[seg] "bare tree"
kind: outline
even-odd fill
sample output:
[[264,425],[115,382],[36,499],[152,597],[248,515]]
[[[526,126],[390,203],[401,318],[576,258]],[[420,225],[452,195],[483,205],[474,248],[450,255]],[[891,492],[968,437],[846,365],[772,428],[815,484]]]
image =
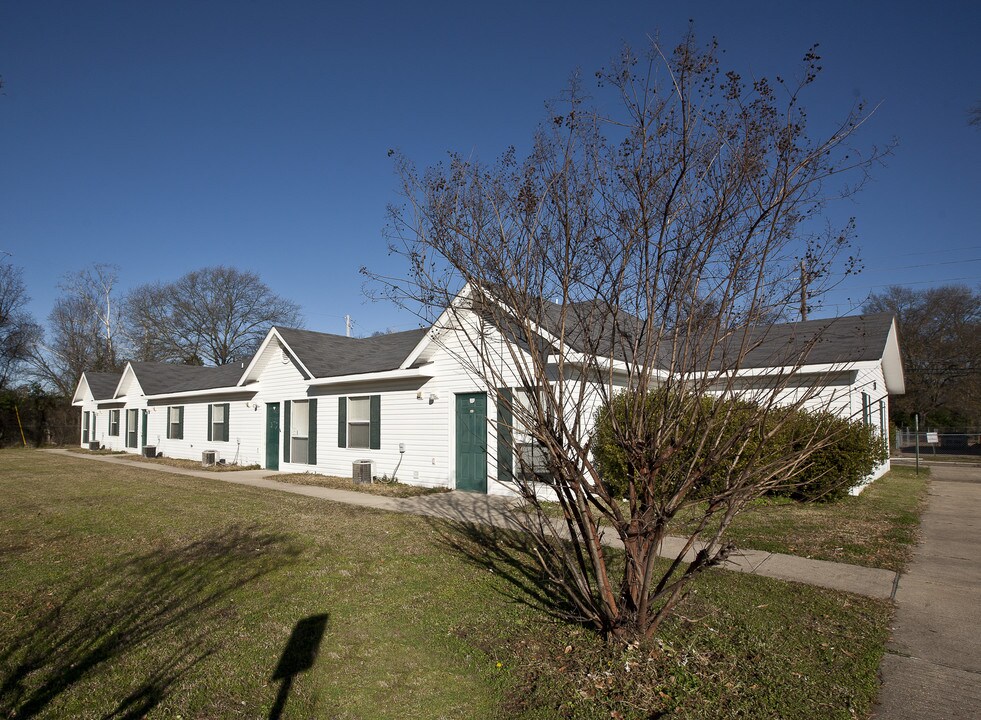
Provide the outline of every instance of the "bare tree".
[[294,327],[302,322],[299,305],[275,294],[255,273],[224,266],[215,266],[193,271],[170,283],[155,283],[137,287],[128,295],[126,306],[128,334],[138,359],[220,365],[248,357],[255,351],[271,326],[277,324]]
[[[432,321],[437,340],[480,380],[497,404],[498,479],[510,481],[536,511],[527,522],[530,549],[573,616],[612,638],[652,636],[701,572],[724,561],[731,549],[725,538],[730,523],[749,501],[783,484],[832,438],[813,433],[778,455],[766,448],[793,415],[776,409],[813,405],[820,382],[802,388],[794,379],[820,333],[795,336],[768,359],[772,371],[749,387],[739,375],[751,353],[761,353],[775,321],[795,316],[805,301],[855,266],[846,233],[824,231],[815,219],[830,198],[853,191],[837,183],[839,174],[857,170],[857,182],[879,154],[859,155],[848,143],[867,115],[857,106],[825,139],[811,139],[799,96],[818,76],[820,57],[808,51],[799,81],[742,80],[738,74],[720,72],[715,44],[700,49],[691,33],[669,54],[657,42],[643,59],[626,49],[613,65],[597,74],[601,88],[612,90],[618,110],[609,112],[588,106],[577,81],[537,134],[524,161],[512,150],[493,166],[460,155],[421,174],[402,156],[397,159],[405,200],[391,211],[390,248],[408,261],[405,277],[388,277],[366,271],[374,297],[387,297]],[[612,433],[628,468],[625,505],[605,485],[591,451],[593,415],[622,397],[625,410],[614,417]],[[701,513],[674,560],[662,565],[656,558],[678,515],[687,510]],[[625,548],[622,563],[602,543],[603,532],[617,536]],[[558,501],[562,517],[555,523],[541,503],[548,495]],[[509,454],[518,462],[510,478]]]
[[25,309],[29,300],[23,280],[21,270],[0,257],[0,390],[5,389],[12,376],[28,359],[40,336],[40,328]]
[[83,372],[87,370],[106,372],[120,370],[125,349],[119,347],[119,335],[121,323],[121,309],[117,297],[118,267],[110,264],[96,264],[89,268],[66,275],[59,285],[62,293],[56,301],[48,319],[48,331],[43,341],[37,345],[31,358],[32,372],[42,384],[52,387],[63,395],[71,395]]
[[920,290],[894,286],[871,296],[864,306],[865,312],[889,312],[896,315],[902,343],[901,349],[906,377],[906,394],[893,403],[893,419],[901,424],[912,424],[913,413],[920,413],[923,421],[943,425],[978,424],[981,420],[981,290],[973,291],[965,286],[949,285]]

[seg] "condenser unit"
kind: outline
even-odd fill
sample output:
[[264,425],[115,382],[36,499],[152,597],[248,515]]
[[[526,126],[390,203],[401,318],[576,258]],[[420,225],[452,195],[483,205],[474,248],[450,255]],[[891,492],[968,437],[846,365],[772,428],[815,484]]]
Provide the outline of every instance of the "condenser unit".
[[352,478],[355,484],[370,484],[372,480],[372,464],[370,460],[358,460],[353,463]]
[[96,451],[101,449],[101,445],[99,441],[92,441],[88,443],[88,449],[91,451]]
[[147,445],[143,447],[143,456],[147,458],[156,458],[156,446]]
[[217,451],[211,450],[206,450],[202,452],[202,465],[206,467],[211,466],[217,464],[218,456]]

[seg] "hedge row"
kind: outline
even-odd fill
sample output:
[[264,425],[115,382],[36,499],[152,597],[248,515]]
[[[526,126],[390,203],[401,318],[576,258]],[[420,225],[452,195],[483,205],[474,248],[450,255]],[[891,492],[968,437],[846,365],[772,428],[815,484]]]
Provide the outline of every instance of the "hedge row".
[[[773,408],[764,413],[758,405],[744,400],[723,400],[706,397],[696,400],[663,389],[650,392],[640,408],[633,396],[622,392],[597,413],[591,448],[605,485],[614,496],[626,497],[631,476],[655,484],[655,495],[667,496],[697,467],[702,476],[692,491],[696,497],[706,497],[724,486],[729,477],[745,469],[748,463],[776,463],[797,457],[819,444],[793,473],[779,479],[779,486],[769,492],[807,501],[834,501],[846,496],[851,489],[862,483],[887,456],[887,447],[873,427],[836,416],[829,412]],[[670,458],[654,471],[657,449],[654,431],[663,417],[672,418],[674,445]],[[708,468],[704,461],[707,451],[698,447],[700,439],[708,433],[716,448],[733,448],[717,456]],[[644,412],[644,422],[627,423],[629,413]],[[620,427],[640,428],[640,433],[615,432],[614,417]]]

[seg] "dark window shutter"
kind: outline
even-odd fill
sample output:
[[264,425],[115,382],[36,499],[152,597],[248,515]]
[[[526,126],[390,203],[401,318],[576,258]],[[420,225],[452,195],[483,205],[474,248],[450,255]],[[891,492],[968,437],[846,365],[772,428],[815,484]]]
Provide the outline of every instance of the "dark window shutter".
[[207,410],[207,440],[212,442],[213,438],[213,406],[209,403]]
[[184,407],[182,406],[178,408],[178,422],[177,439],[184,439]]
[[166,413],[166,439],[172,439],[171,418],[171,412],[172,408],[168,406]]
[[229,441],[230,425],[230,404],[226,402],[223,406],[223,436],[221,439],[226,442]]
[[129,447],[129,417],[130,413],[128,411],[125,415],[125,421],[124,444],[125,447]]
[[498,389],[497,408],[497,466],[498,480],[504,482],[513,481],[513,428],[512,391],[508,388]]
[[346,438],[347,424],[346,416],[347,404],[347,397],[340,397],[338,400],[338,448],[347,448]]
[[380,395],[372,395],[369,400],[370,410],[369,437],[369,449],[380,449],[381,445],[380,420]]
[[97,420],[98,416],[97,412],[93,412],[92,415],[91,432],[91,436],[93,441],[97,440]]
[[291,401],[286,400],[283,404],[283,435],[284,439],[283,446],[283,462],[290,462],[291,430],[290,426],[291,414]]
[[308,463],[315,466],[317,462],[316,456],[317,450],[317,399],[313,398],[308,401],[309,411],[308,448]]

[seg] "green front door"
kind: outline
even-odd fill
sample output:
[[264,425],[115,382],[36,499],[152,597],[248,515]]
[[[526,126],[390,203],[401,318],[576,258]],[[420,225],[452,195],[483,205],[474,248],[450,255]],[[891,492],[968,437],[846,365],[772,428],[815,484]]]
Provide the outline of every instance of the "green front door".
[[266,469],[273,470],[279,470],[280,415],[280,403],[267,403],[266,408]]
[[487,399],[485,393],[456,395],[456,488],[460,490],[483,493],[487,493]]
[[143,409],[141,415],[141,448],[147,446],[148,436],[148,422],[149,410]]

